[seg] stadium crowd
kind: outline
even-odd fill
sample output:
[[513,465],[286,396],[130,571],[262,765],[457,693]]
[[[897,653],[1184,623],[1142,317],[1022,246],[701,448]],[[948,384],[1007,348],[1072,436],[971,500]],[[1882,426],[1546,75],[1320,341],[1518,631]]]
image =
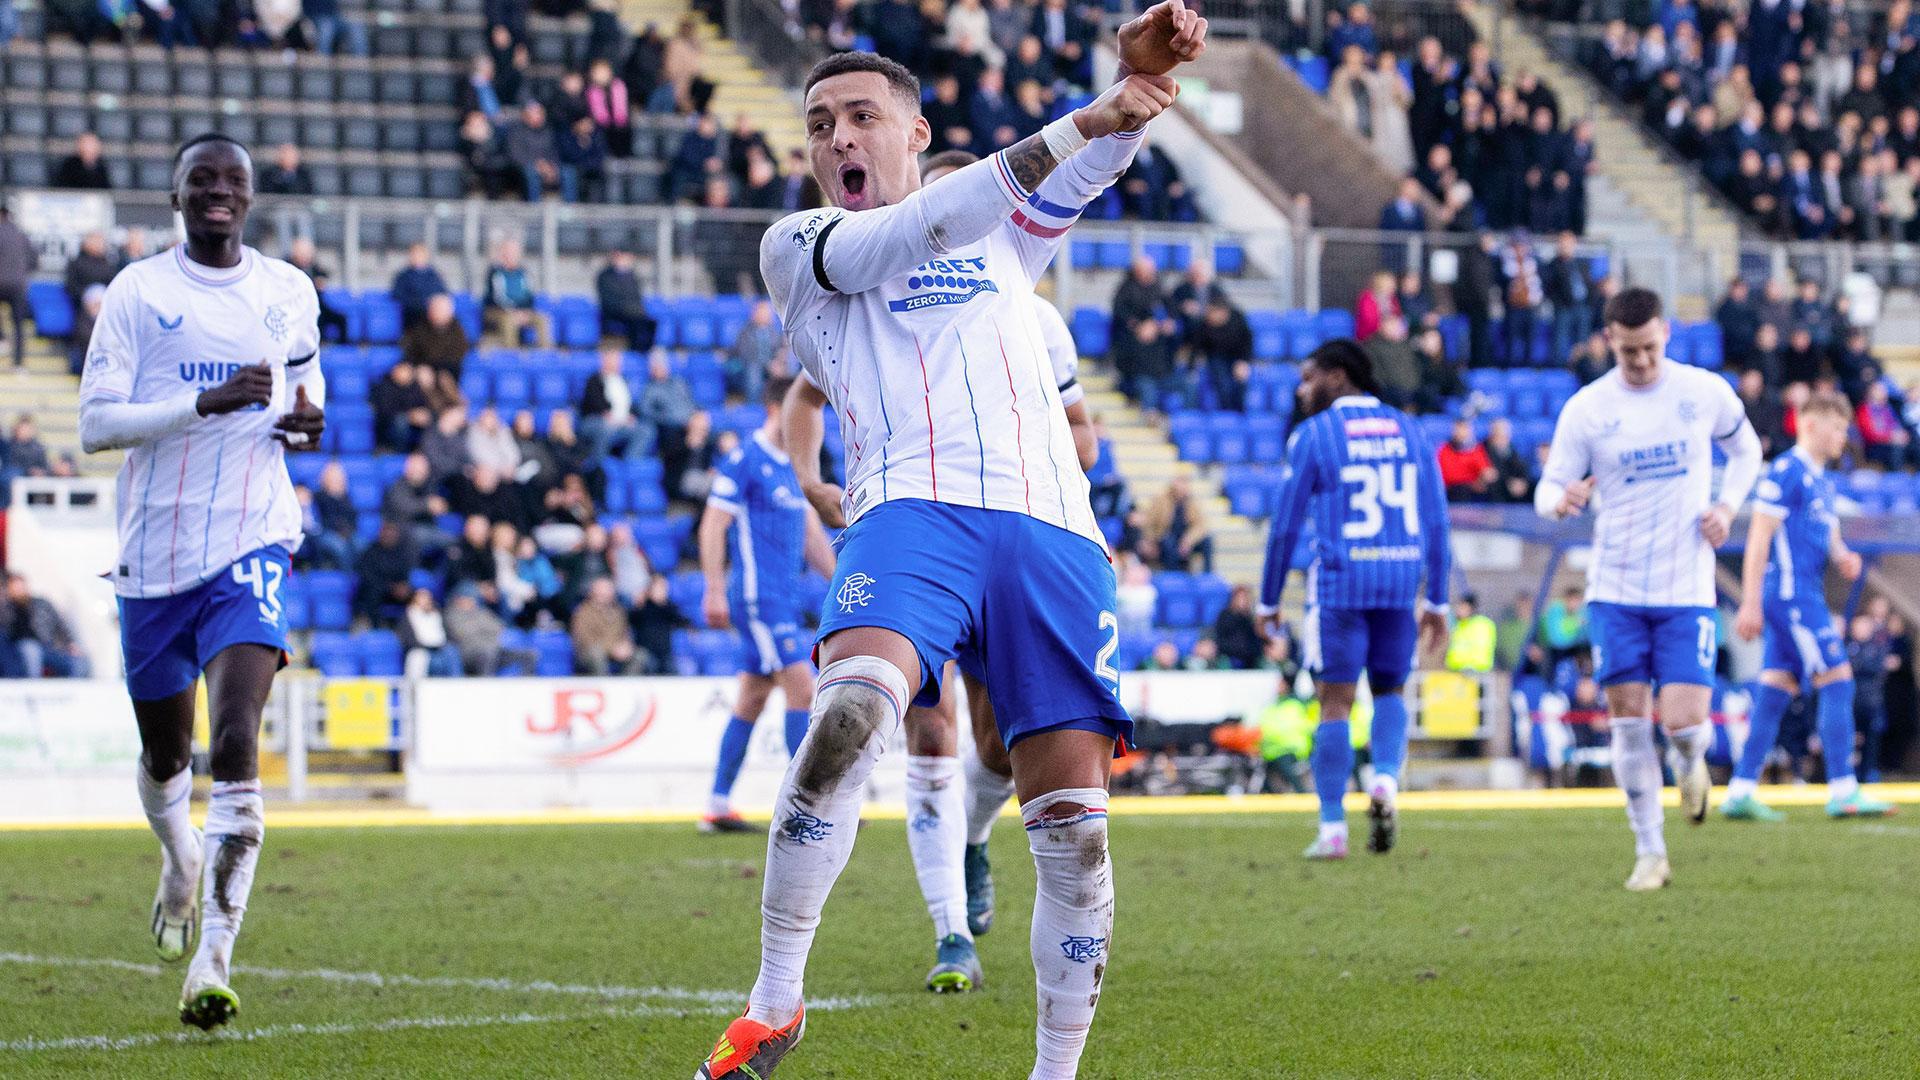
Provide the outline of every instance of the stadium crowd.
[[1878,10],[1841,1],[1737,4],[1722,0],[1662,0],[1642,26],[1615,19],[1586,48],[1586,63],[1617,96],[1639,105],[1642,122],[1701,170],[1709,181],[1776,236],[1806,240],[1913,241],[1920,235],[1920,24],[1908,0],[1899,0]]

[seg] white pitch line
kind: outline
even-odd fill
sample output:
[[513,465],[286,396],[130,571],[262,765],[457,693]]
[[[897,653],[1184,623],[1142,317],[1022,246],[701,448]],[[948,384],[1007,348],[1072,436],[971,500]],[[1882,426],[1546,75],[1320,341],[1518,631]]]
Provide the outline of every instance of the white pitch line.
[[251,1029],[224,1029],[211,1033],[187,1031],[116,1036],[97,1035],[54,1038],[28,1038],[0,1043],[0,1051],[12,1052],[87,1051],[124,1051],[153,1045],[207,1042],[254,1042],[291,1036],[356,1034],[574,1022],[597,1019],[618,1019],[659,1015],[672,1011],[652,1006],[631,1006],[580,1013],[562,1014],[509,1013],[477,1016],[437,1016],[402,1018],[364,1023],[280,1024]]
[[[746,996],[738,991],[706,990],[658,986],[645,987],[593,984],[566,984],[543,980],[526,981],[489,977],[429,976],[317,969],[299,970],[236,964],[234,975],[269,980],[295,981],[306,980],[366,986],[472,990],[598,998],[606,1000],[653,1000],[690,1003],[730,1009],[743,1005]],[[159,966],[110,958],[54,957],[0,951],[0,964],[34,965],[69,968],[101,968],[157,976],[167,971]],[[822,1011],[868,1007],[878,1002],[872,997],[836,997],[807,1002],[809,1010]]]

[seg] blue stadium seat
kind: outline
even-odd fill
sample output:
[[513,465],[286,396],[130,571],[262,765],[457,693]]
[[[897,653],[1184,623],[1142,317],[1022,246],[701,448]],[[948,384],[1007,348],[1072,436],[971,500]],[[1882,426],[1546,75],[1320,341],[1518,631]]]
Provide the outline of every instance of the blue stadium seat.
[[361,675],[360,657],[354,645],[352,636],[344,633],[323,631],[314,634],[310,658],[313,667],[330,678],[351,678]]
[[1250,415],[1246,427],[1249,444],[1247,459],[1256,464],[1278,461],[1284,451],[1285,427],[1282,417],[1271,415]]
[[1097,246],[1092,240],[1071,240],[1069,247],[1069,256],[1072,268],[1076,270],[1091,270],[1097,267]]
[[1193,581],[1199,609],[1199,620],[1202,625],[1211,626],[1229,601],[1232,587],[1225,579],[1216,574],[1201,574]]
[[1254,357],[1259,360],[1280,360],[1288,357],[1287,327],[1282,313],[1269,310],[1256,310],[1248,313],[1249,327],[1253,336]]
[[362,321],[358,340],[380,344],[390,344],[398,341],[402,331],[402,317],[399,305],[384,291],[362,293],[358,298]]
[[1330,63],[1324,56],[1293,56],[1288,58],[1288,63],[1306,86],[1316,94],[1324,95],[1327,91],[1330,81]]
[[1178,412],[1169,416],[1169,438],[1175,445],[1180,459],[1188,461],[1205,461],[1211,453],[1210,436],[1205,414],[1193,412]]
[[289,576],[281,589],[281,601],[289,629],[296,631],[303,631],[311,628],[311,598],[305,586],[304,575],[297,574]]
[[352,613],[351,604],[354,581],[353,574],[341,571],[313,571],[304,575],[311,608],[311,625],[318,630],[345,630],[351,621]]
[[326,433],[334,438],[337,452],[346,455],[370,455],[375,448],[374,431],[374,417],[370,407],[363,404],[349,405],[345,403],[336,404],[329,402]]
[[1110,316],[1108,312],[1097,308],[1083,306],[1074,311],[1071,323],[1071,332],[1082,356],[1103,357],[1110,349]]
[[1303,310],[1290,310],[1282,313],[1281,318],[1282,327],[1287,336],[1286,359],[1302,360],[1320,345],[1323,336],[1314,314]]
[[455,307],[455,318],[466,331],[470,340],[479,341],[484,333],[483,308],[481,300],[473,294],[465,292],[452,293]]
[[1316,314],[1316,326],[1322,340],[1340,337],[1352,337],[1355,331],[1355,321],[1351,312],[1344,309],[1325,309]]
[[490,402],[504,410],[514,410],[527,406],[532,399],[531,377],[525,370],[503,370],[494,372]]
[[1102,269],[1121,270],[1128,268],[1132,260],[1132,252],[1130,244],[1123,240],[1100,240],[1096,242],[1098,267]]
[[545,677],[564,677],[572,674],[572,644],[567,632],[556,630],[534,631],[531,635],[531,646],[540,654],[536,674]]
[[1216,413],[1209,417],[1209,431],[1213,460],[1226,464],[1241,464],[1248,460],[1249,442],[1246,418],[1238,413]]
[[562,296],[555,300],[551,316],[554,341],[567,348],[591,348],[598,345],[600,338],[600,321],[598,307],[591,298],[580,296]]
[[409,587],[415,590],[425,589],[435,598],[436,602],[443,602],[445,595],[445,581],[439,573],[423,568],[416,568],[409,573]]
[[391,630],[374,629],[355,634],[351,637],[362,674],[375,677],[400,677],[403,673],[403,656],[401,642]]
[[540,370],[533,380],[533,402],[541,411],[571,406],[575,399],[571,377],[566,370],[547,367]]
[[[530,633],[510,626],[502,632],[501,643],[503,649],[520,651],[534,649],[534,645]],[[517,661],[503,663],[498,672],[502,676],[531,676],[535,674],[535,670],[529,670]]]
[[680,611],[696,622],[700,621],[705,592],[705,580],[702,572],[694,570],[673,574],[669,584],[669,599]]
[[37,331],[41,336],[61,338],[69,336],[74,329],[75,315],[70,298],[59,281],[29,281],[27,293],[28,311],[31,315]]
[[1231,241],[1217,242],[1214,248],[1213,259],[1216,272],[1223,275],[1237,275],[1245,269],[1245,249],[1240,243]]
[[1185,627],[1196,625],[1200,620],[1199,592],[1190,575],[1176,571],[1165,571],[1154,574],[1153,579],[1157,595],[1157,623],[1164,626]]

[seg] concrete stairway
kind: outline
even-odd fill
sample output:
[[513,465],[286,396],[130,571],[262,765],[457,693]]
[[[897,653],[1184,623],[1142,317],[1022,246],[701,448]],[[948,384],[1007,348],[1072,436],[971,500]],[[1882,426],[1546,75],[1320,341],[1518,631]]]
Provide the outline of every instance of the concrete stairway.
[[[1703,193],[1704,182],[1688,168],[1666,162],[1652,138],[1626,113],[1614,105],[1583,70],[1562,61],[1524,24],[1508,16],[1500,27],[1501,61],[1508,75],[1524,70],[1533,72],[1558,96],[1564,116],[1593,120],[1600,173],[1589,179],[1588,239],[1616,245],[1633,282],[1668,292],[1681,318],[1700,319],[1709,316],[1711,299],[1736,266],[1739,223],[1736,216]],[[1494,40],[1494,10],[1476,4],[1464,10],[1484,40]]]
[[695,19],[704,53],[703,76],[717,84],[711,110],[724,129],[731,127],[734,116],[744,111],[764,133],[777,157],[804,144],[804,131],[797,102],[790,92],[752,62],[709,21],[693,13],[684,0],[623,0],[619,11],[626,26],[635,33],[649,24],[656,25],[663,36],[670,36],[683,17]]
[[[0,422],[9,436],[16,417],[27,413],[33,417],[51,459],[69,452],[79,465],[82,475],[113,476],[124,457],[119,451],[87,456],[80,451],[78,428],[78,379],[68,373],[63,346],[45,339],[30,338],[26,365],[23,369],[0,368]],[[10,343],[7,354],[10,361]]]
[[1160,494],[1177,474],[1189,474],[1194,492],[1214,524],[1215,572],[1231,583],[1257,586],[1262,569],[1266,537],[1265,523],[1234,515],[1220,489],[1218,468],[1200,468],[1180,461],[1163,427],[1144,418],[1116,387],[1111,370],[1082,367],[1079,380],[1086,389],[1089,410],[1100,419],[1113,443],[1115,459],[1137,505],[1143,505]]

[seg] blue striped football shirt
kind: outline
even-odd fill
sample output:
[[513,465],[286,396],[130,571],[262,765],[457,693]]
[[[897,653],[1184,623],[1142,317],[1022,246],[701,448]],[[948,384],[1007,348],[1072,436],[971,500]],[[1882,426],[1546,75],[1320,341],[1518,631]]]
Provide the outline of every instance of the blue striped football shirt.
[[1289,438],[1277,509],[1272,522],[1261,592],[1262,606],[1277,608],[1297,545],[1310,514],[1313,527],[1309,603],[1340,609],[1410,608],[1418,601],[1424,574],[1426,602],[1438,606],[1447,602],[1450,567],[1447,509],[1436,457],[1416,422],[1370,395],[1340,397],[1323,412],[1300,423]]

